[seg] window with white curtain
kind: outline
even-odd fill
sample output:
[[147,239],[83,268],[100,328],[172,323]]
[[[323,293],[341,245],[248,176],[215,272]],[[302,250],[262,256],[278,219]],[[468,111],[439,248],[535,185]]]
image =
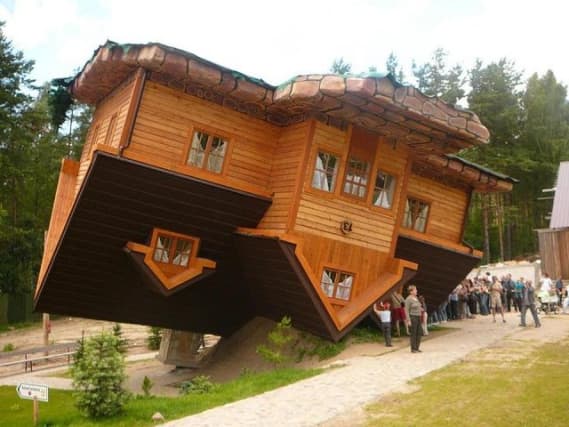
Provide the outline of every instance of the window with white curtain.
[[353,274],[329,268],[324,268],[321,281],[321,286],[323,291],[328,297],[348,301],[350,300],[353,281]]
[[318,151],[315,160],[314,171],[312,181],[312,187],[327,192],[333,192],[335,187],[339,164],[339,157],[333,154],[323,151]]
[[428,203],[414,198],[409,197],[406,202],[406,206],[402,226],[413,230],[421,232],[425,232],[426,228],[429,210],[430,207]]
[[394,195],[396,186],[396,178],[378,169],[376,176],[375,182],[372,202],[374,206],[376,206],[388,209],[392,209]]
[[187,161],[188,165],[200,168],[202,168],[215,173],[222,173],[224,160],[227,150],[228,142],[222,138],[202,131],[195,131],[193,135]]
[[353,157],[349,157],[344,183],[343,193],[360,198],[365,198],[369,179],[370,162]]

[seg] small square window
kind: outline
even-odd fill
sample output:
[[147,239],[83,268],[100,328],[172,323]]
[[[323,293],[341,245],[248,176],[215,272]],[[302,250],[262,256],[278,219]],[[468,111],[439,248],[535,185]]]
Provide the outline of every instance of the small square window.
[[153,260],[163,264],[169,264],[180,267],[188,267],[194,245],[194,240],[186,239],[179,237],[162,234],[158,234],[153,254]]
[[350,300],[353,281],[353,276],[351,273],[325,268],[322,273],[321,286],[323,291],[328,297],[348,301]]
[[334,192],[339,164],[339,156],[322,151],[318,151],[315,161],[314,170],[312,181],[312,187],[321,190],[328,192]]
[[402,226],[406,228],[412,229],[421,232],[425,232],[426,228],[429,210],[429,204],[423,201],[416,199],[412,198],[408,198],[406,204],[405,212]]
[[344,193],[360,198],[365,198],[367,190],[369,175],[370,163],[366,161],[358,159],[354,157],[350,157],[347,164],[347,169],[344,184]]
[[393,199],[394,195],[396,186],[396,179],[391,175],[385,173],[378,169],[376,176],[374,189],[373,196],[373,205],[376,206],[388,209],[392,209]]
[[223,165],[228,145],[227,141],[218,136],[215,136],[202,131],[196,131],[193,136],[191,145],[188,156],[187,163],[188,165],[204,169],[216,173],[221,173],[223,169]]

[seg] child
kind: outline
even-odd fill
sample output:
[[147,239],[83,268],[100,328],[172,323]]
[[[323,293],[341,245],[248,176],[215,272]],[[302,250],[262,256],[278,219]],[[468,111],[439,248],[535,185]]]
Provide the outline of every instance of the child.
[[378,316],[380,318],[382,331],[385,341],[385,345],[388,347],[392,347],[391,338],[391,315],[390,304],[387,302],[379,302],[374,305],[374,311]]

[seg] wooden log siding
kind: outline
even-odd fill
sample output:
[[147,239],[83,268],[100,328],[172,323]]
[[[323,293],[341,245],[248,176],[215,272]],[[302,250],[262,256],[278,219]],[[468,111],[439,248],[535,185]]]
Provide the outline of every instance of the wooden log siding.
[[120,86],[108,97],[103,100],[96,108],[87,138],[83,146],[77,178],[75,192],[77,194],[90,164],[94,147],[98,144],[106,144],[115,148],[119,147],[121,135],[124,128],[130,100],[134,86],[133,80],[131,77]]
[[273,195],[273,203],[260,223],[258,228],[263,229],[282,230],[286,230],[291,216],[295,198],[298,197],[299,188],[298,179],[303,158],[306,150],[307,138],[310,128],[310,123],[304,122],[284,129],[279,139],[275,150],[269,187]]
[[202,130],[213,133],[228,139],[229,145],[222,177],[227,180],[227,186],[237,182],[246,185],[254,185],[265,189],[269,187],[272,157],[281,130],[276,127],[226,108],[174,90],[153,82],[147,82],[136,119],[131,142],[124,152],[125,157],[145,162],[157,166],[175,170],[192,175],[195,169],[185,166],[185,158],[194,129]]
[[[429,213],[425,238],[432,236],[454,243],[460,243],[462,226],[468,203],[468,194],[462,190],[444,185],[429,179],[415,175],[411,175],[409,180],[408,189],[408,195],[425,201],[430,203]],[[406,229],[401,228],[401,231],[404,235]]]

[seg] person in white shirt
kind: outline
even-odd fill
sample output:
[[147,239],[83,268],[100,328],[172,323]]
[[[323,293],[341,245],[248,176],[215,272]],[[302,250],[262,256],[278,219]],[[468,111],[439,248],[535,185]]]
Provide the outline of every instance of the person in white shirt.
[[544,276],[541,283],[541,290],[542,292],[546,292],[549,294],[552,288],[552,281],[548,273],[545,272],[543,276]]
[[385,342],[386,347],[392,347],[391,338],[391,315],[390,304],[387,302],[378,302],[374,304],[373,309],[380,319],[381,323],[382,332],[384,336]]

